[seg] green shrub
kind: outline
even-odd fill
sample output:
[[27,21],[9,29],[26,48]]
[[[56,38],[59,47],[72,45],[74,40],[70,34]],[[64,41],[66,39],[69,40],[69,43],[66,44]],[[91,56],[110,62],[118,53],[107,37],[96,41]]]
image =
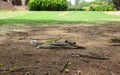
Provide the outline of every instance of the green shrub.
[[42,10],[45,11],[43,10],[52,11],[62,11],[67,10],[68,6],[68,4],[67,0],[30,0],[28,4],[28,5],[30,9],[30,10],[34,11],[38,11]]
[[83,7],[82,9],[85,11],[90,11],[90,7]]
[[106,4],[108,3],[104,4],[94,4],[90,6],[90,10],[93,11],[111,11],[115,10],[113,5],[111,4]]
[[76,6],[69,6],[68,9],[68,11],[84,11],[84,9],[80,8],[82,7]]
[[90,7],[86,7],[74,6],[69,6],[68,9],[68,11],[89,11],[90,9]]

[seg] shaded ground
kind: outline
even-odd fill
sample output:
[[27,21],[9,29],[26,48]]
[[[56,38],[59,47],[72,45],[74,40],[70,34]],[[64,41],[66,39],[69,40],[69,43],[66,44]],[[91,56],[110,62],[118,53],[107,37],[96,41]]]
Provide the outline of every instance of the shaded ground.
[[[60,26],[1,26],[0,29],[0,70],[9,69],[11,70],[15,68],[22,68],[21,70],[9,72],[10,71],[0,71],[0,75],[120,75],[120,46],[110,46],[112,43],[110,41],[111,38],[120,36],[120,26],[116,25],[105,25],[91,26],[87,26],[73,25],[75,26],[69,25],[64,25]],[[35,39],[36,39],[40,42],[44,42],[53,38],[58,38],[67,39],[73,41],[75,41],[78,45],[87,47],[85,48],[87,49],[37,49],[30,44],[30,40]],[[79,56],[79,54],[85,55],[89,55],[103,57],[109,58],[105,60],[83,57]],[[66,73],[63,71],[61,74],[60,71],[64,66],[67,61],[68,61],[72,64],[66,68],[70,70],[68,71],[70,72]]]

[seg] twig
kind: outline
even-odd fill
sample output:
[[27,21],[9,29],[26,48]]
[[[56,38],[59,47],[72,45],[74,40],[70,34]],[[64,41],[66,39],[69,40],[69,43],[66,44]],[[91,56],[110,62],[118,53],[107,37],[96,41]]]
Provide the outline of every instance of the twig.
[[93,75],[97,75],[95,71],[96,70],[93,70],[90,66],[89,69],[95,74]]
[[27,53],[23,53],[23,55],[30,56],[35,55],[33,54]]
[[84,55],[79,54],[80,57],[85,57],[95,59],[103,60],[107,60],[109,58],[101,57],[96,57],[92,56]]
[[62,73],[68,65],[69,61],[67,61],[60,71],[60,73]]
[[117,75],[111,71],[110,70],[111,75]]
[[120,37],[117,37],[110,40],[114,43],[120,43]]
[[25,70],[25,68],[19,67],[21,68],[16,68],[10,69],[10,72],[19,72]]
[[120,46],[120,43],[112,43],[114,44],[110,44],[109,46]]
[[17,72],[25,70],[25,69],[21,67],[22,68],[10,68],[0,69],[0,71],[6,71],[13,72]]
[[85,49],[85,47],[76,45],[76,42],[72,42],[68,40],[65,40],[66,43],[70,44],[70,45],[75,47],[79,49]]
[[24,69],[26,68],[30,68],[32,66],[24,66],[26,67],[21,67],[11,68],[0,69],[0,71],[5,71],[14,72],[18,72],[26,70]]

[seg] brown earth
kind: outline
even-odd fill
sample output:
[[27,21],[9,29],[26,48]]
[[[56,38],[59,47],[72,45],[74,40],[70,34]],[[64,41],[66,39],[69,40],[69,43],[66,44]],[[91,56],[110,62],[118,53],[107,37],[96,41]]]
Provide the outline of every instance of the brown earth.
[[0,1],[0,10],[14,10],[14,6],[13,5],[9,3],[4,1]]
[[[113,44],[110,39],[114,37],[120,37],[120,25],[103,25],[91,26],[71,25],[64,25],[60,26],[1,26],[0,29],[0,75],[120,75],[120,45],[114,46],[110,45]],[[67,39],[76,42],[78,46],[83,46],[87,49],[37,49],[29,43],[32,39],[36,39],[40,42],[44,42],[53,38],[58,38]],[[70,71],[65,70],[67,71],[60,72],[63,68],[65,64],[68,60],[69,62],[69,66],[64,67]],[[92,57],[106,58],[107,59],[97,59]],[[82,55],[87,55],[85,56],[80,56]],[[91,57],[87,57],[87,56],[91,56]]]

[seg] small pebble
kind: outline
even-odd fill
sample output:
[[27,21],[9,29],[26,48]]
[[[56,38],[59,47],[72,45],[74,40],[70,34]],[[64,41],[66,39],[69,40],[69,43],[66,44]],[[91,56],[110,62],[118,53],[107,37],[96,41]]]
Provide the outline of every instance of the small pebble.
[[70,70],[69,69],[65,69],[65,73],[69,73]]

